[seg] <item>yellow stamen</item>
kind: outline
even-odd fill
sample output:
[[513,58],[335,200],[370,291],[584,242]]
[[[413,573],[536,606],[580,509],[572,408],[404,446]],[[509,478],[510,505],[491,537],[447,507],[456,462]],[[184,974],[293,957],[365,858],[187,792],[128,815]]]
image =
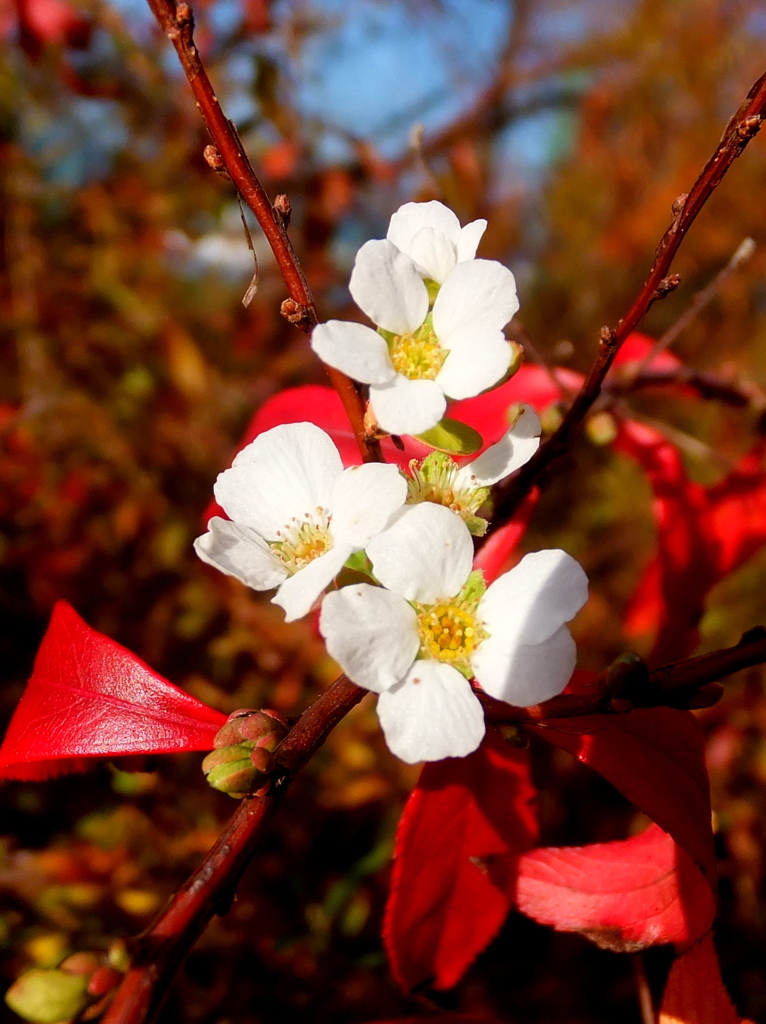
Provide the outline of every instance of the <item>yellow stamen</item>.
[[320,506],[312,513],[305,513],[302,522],[295,516],[283,529],[276,532],[277,539],[269,542],[272,549],[292,575],[328,551],[334,546],[329,528],[333,516]]
[[448,350],[442,349],[429,322],[430,318],[412,334],[396,335],[389,341],[389,349],[392,362],[397,372],[410,379],[435,379],[447,358]]

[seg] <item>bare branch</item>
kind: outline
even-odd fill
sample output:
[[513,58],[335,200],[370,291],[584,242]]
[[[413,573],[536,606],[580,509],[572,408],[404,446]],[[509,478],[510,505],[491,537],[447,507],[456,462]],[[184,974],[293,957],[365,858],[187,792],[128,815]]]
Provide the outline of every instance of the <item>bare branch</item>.
[[[193,39],[194,20],[190,5],[184,1],[176,4],[174,0],[147,0],[162,29],[173,44],[216,149],[206,148],[205,159],[217,172],[226,174],[256,218],[272,250],[289,291],[293,310],[300,310],[300,315],[288,316],[288,320],[304,332],[310,332],[318,319],[314,299],[303,271],[287,234],[286,221],[279,209],[273,206],[255,173],[245,152],[235,126],[224,114]],[[367,436],[364,427],[365,403],[354,382],[340,371],[326,367],[330,380],[337,391],[349,418],[364,461],[383,461],[379,441]]]
[[498,491],[494,518],[487,536],[510,518],[550,463],[566,450],[573,434],[581,425],[600,393],[605,378],[621,345],[641,321],[653,304],[678,282],[668,275],[671,263],[683,239],[699,213],[734,161],[758,132],[766,115],[766,73],[754,85],[738,111],[730,120],[716,149],[697,179],[689,193],[678,197],[673,205],[673,219],[657,247],[654,262],[642,288],[628,311],[615,327],[605,327],[601,330],[597,356],[576,398],[557,430],[504,489]]

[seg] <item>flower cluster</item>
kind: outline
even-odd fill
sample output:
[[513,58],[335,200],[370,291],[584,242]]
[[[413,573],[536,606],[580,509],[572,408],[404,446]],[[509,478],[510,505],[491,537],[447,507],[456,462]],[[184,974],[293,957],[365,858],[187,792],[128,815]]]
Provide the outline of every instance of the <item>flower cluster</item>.
[[472,397],[498,384],[509,373],[518,350],[506,341],[502,330],[519,308],[513,274],[498,262],[474,258],[487,222],[478,219],[462,229],[454,212],[437,202],[405,204],[392,217],[386,239],[366,242],[357,255],[349,287],[356,304],[377,325],[378,331],[357,323],[330,321],[316,326],[312,336],[312,347],[324,362],[369,386],[371,410],[382,432],[417,435],[434,427],[445,414],[447,400]]
[[[228,518],[214,517],[194,546],[203,560],[258,590],[277,589],[273,600],[284,608],[288,622],[307,614],[323,596],[318,624],[328,650],[352,681],[379,695],[378,714],[390,749],[407,763],[467,755],[479,746],[485,731],[483,709],[471,681],[494,698],[526,707],[561,693],[575,666],[575,646],[566,625],[587,599],[587,581],[581,566],[561,550],[535,552],[487,587],[482,572],[473,570],[473,536],[486,532],[485,510],[492,486],[524,464],[539,447],[540,420],[529,406],[513,409],[509,428],[500,440],[463,465],[442,449],[410,463],[407,475],[394,465],[372,464],[344,468],[332,439],[316,425],[304,422],[281,424],[259,435],[216,480],[215,497]],[[325,361],[369,385],[371,406],[379,428],[394,433],[422,433],[436,426],[446,410],[446,399],[476,395],[502,380],[511,367],[513,352],[501,331],[518,306],[512,274],[499,264],[474,258],[486,222],[477,221],[461,229],[453,212],[434,202],[404,205],[392,218],[387,239],[369,242],[359,251],[351,280],[351,294],[380,329],[332,320],[315,328],[311,345]]]

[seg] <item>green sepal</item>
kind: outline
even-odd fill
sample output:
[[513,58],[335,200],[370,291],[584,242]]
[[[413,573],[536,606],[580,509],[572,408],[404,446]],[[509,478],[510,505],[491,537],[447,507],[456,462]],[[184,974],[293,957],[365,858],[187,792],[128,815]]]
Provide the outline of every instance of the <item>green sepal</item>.
[[478,432],[466,424],[445,416],[436,426],[421,434],[415,438],[431,448],[449,455],[471,455],[483,446],[483,438]]
[[472,536],[479,537],[485,536],[489,525],[487,520],[479,516],[471,516],[463,517],[463,520]]
[[459,595],[458,600],[474,608],[477,606],[487,589],[486,582],[482,570],[473,570],[470,574],[466,582]]
[[353,553],[345,562],[345,568],[356,572],[366,576],[370,576],[372,567],[369,559],[363,550]]

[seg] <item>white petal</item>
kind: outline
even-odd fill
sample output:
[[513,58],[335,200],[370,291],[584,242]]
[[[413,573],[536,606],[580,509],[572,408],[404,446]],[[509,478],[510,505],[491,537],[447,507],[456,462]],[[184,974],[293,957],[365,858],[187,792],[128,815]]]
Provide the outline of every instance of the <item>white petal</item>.
[[571,620],[587,599],[587,578],[581,566],[571,556],[555,548],[527,554],[518,565],[491,584],[480,602],[478,613],[491,636],[504,636],[513,644],[538,644],[550,637],[563,623]]
[[287,571],[282,563],[262,538],[252,528],[214,516],[208,523],[208,532],[195,540],[194,547],[198,555],[204,562],[237,579],[256,590],[269,590],[279,585],[287,577]]
[[412,380],[398,374],[389,384],[370,385],[370,399],[374,414],[381,428],[389,433],[415,435],[433,428],[442,418],[446,409],[446,401],[442,389],[434,380]]
[[349,545],[336,545],[333,549],[312,561],[282,583],[272,601],[284,609],[286,623],[300,618],[307,614],[324,589],[328,586],[341,570],[352,551]]
[[457,265],[444,282],[434,303],[433,324],[437,336],[442,344],[449,344],[452,339],[464,334],[481,334],[501,330],[519,308],[513,273],[498,262],[483,260],[471,260]]
[[470,223],[462,228],[457,244],[457,254],[458,262],[463,262],[474,259],[477,251],[478,245],[487,227],[487,221],[483,219],[479,219]]
[[419,230],[412,240],[409,249],[409,254],[421,272],[427,277],[441,284],[457,263],[457,252],[455,244],[440,230],[430,227],[426,227]]
[[466,679],[453,667],[437,661],[419,660],[414,663],[404,682],[392,690],[382,693],[378,700],[377,712],[388,745],[393,753],[407,763],[441,760],[446,757],[463,757],[477,749],[485,733],[484,714],[480,703]]
[[511,347],[502,333],[493,331],[477,335],[465,344],[462,339],[460,344],[450,348],[449,355],[435,380],[445,393],[453,399],[460,399],[474,396],[491,387],[503,378],[510,366],[512,355]]
[[508,645],[500,634],[494,635],[483,641],[472,658],[472,666],[476,678],[487,693],[496,698],[517,706],[526,707],[540,703],[562,692],[574,671],[576,660],[576,647],[567,627],[562,626],[541,644],[527,645]]
[[334,479],[344,469],[337,448],[325,432],[310,422],[280,425],[260,435],[236,456],[232,468],[219,475],[214,488],[215,497],[231,519],[253,527],[267,539],[275,539],[277,530],[283,529],[291,519],[313,511],[319,506],[328,508]]
[[356,584],[328,593],[323,600],[319,623],[319,629],[326,642],[327,651],[353,682],[365,688],[379,693],[401,682],[415,659],[419,646],[416,614],[409,604],[401,597],[386,590],[365,584]]
[[332,496],[333,515],[331,529],[332,535],[336,542],[350,545],[355,550],[361,550],[378,533],[385,527],[392,514],[405,503],[407,492],[407,482],[395,465],[367,464],[347,468],[336,480]]
[[496,444],[489,447],[475,460],[459,469],[455,477],[456,487],[477,487],[490,486],[503,479],[526,463],[538,449],[540,442],[541,425],[538,416],[530,406],[524,406],[522,411],[516,422]]
[[463,521],[446,507],[429,502],[423,502],[404,509],[393,518],[391,525],[368,544],[367,553],[373,564],[374,574],[383,585],[411,601],[430,603],[457,595],[467,580],[472,568],[473,548],[471,537]]
[[453,244],[457,245],[461,232],[459,220],[452,210],[436,200],[424,203],[408,203],[403,205],[392,215],[387,234],[387,239],[404,252],[411,255],[410,246],[413,238],[423,228],[439,229]]
[[412,260],[387,240],[371,240],[364,244],[357,254],[349,285],[350,292],[358,306],[379,326],[396,334],[410,333],[422,324],[428,311],[429,301],[426,288]]
[[369,327],[351,322],[332,320],[316,326],[311,337],[311,347],[324,363],[342,371],[355,380],[365,383],[385,383],[396,376],[386,343],[380,335]]

